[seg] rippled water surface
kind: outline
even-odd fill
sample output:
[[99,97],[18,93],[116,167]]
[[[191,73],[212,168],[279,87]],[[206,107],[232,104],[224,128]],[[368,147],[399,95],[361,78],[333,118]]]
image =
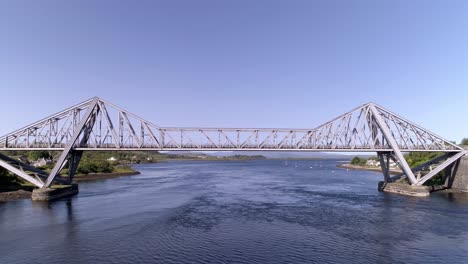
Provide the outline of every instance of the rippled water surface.
[[72,198],[48,203],[24,201],[0,203],[0,263],[254,263],[468,263],[468,197],[464,195],[434,194],[429,198],[415,198],[381,193],[376,190],[377,182],[383,177],[379,173],[363,171],[348,171],[336,168],[337,160],[298,161],[261,160],[237,162],[172,162],[136,166],[141,175],[80,184],[80,194]]

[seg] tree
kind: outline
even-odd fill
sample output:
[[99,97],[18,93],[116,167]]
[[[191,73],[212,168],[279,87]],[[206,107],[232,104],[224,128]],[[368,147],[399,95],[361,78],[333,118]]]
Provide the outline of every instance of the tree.
[[410,167],[415,167],[427,162],[444,154],[441,152],[410,152],[404,156],[407,162]]
[[351,160],[351,164],[353,165],[357,165],[362,166],[366,164],[366,159],[362,159],[362,158],[355,156],[357,157],[355,157]]
[[18,181],[17,183],[16,177],[13,176],[8,173],[8,171],[2,167],[0,167],[0,190],[3,188],[7,188],[13,186],[19,186]]
[[463,145],[467,146],[468,144],[468,138],[463,138],[461,142],[461,145]]
[[95,164],[92,163],[87,160],[82,160],[79,164],[77,169],[77,173],[81,174],[85,174],[92,173],[96,171],[96,167]]
[[110,163],[108,161],[104,160],[97,160],[99,161],[95,161],[96,168],[96,172],[101,173],[107,173],[112,172],[112,168]]
[[41,158],[43,158],[47,159],[51,157],[48,151],[30,151],[28,155],[28,160],[31,161],[35,161]]
[[98,173],[108,173],[113,171],[113,168],[109,162],[105,160],[93,160],[83,159],[80,163],[77,169],[77,173],[81,174]]

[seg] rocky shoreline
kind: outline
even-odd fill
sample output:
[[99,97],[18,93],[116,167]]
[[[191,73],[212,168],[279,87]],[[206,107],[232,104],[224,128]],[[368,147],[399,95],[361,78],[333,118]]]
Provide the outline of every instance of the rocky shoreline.
[[126,176],[132,176],[141,174],[139,173],[141,172],[137,171],[132,170],[134,171],[123,172],[103,173],[92,173],[85,175],[76,175],[74,178],[74,182],[83,182],[101,180],[114,178]]
[[[132,170],[134,171],[123,172],[103,173],[93,173],[85,175],[76,175],[73,182],[84,182],[102,180],[120,177],[137,175],[141,172]],[[0,202],[16,201],[22,199],[31,199],[32,192],[27,190],[20,189],[18,190],[4,192],[0,192]]]
[[[382,172],[381,168],[377,167],[373,167],[365,166],[354,165],[346,163],[347,164],[341,164],[335,165],[339,168],[355,170],[364,170],[378,172]],[[390,169],[390,174],[395,175],[402,173],[402,171],[398,169]]]
[[17,191],[0,192],[0,202],[17,201],[15,200],[26,199],[30,199],[32,195],[32,192],[24,190],[15,190]]

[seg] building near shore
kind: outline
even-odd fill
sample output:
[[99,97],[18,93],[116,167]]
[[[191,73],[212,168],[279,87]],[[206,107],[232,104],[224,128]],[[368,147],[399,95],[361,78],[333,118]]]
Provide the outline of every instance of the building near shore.
[[44,157],[39,159],[38,160],[33,162],[32,165],[35,167],[41,167],[46,166],[52,164],[52,160],[50,159],[45,159]]
[[[378,167],[380,166],[380,162],[376,160],[370,159],[366,161],[366,165],[369,166],[374,167]],[[392,167],[396,167],[397,165],[394,161],[390,161],[389,166]]]

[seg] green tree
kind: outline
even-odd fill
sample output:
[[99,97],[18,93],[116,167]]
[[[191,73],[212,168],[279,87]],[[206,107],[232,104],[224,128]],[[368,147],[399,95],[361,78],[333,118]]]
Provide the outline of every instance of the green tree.
[[461,145],[467,146],[468,144],[468,138],[463,138],[461,142]]
[[112,169],[111,165],[108,161],[104,160],[99,160],[95,162],[96,168],[96,172],[101,173],[107,173],[112,172]]
[[410,152],[404,156],[407,162],[410,167],[415,167],[420,165],[441,155],[443,155],[443,153],[439,152]]
[[366,164],[366,159],[361,158],[356,156],[356,157],[353,158],[350,163],[353,165],[357,165],[362,166]]
[[2,167],[0,167],[0,190],[4,188],[7,190],[11,187],[14,186],[19,186],[19,184],[16,179],[17,178],[8,173],[8,171]]
[[93,163],[85,159],[81,161],[77,169],[77,173],[82,174],[87,174],[96,172],[96,165]]
[[113,167],[112,166],[108,161],[104,160],[97,160],[83,159],[80,163],[77,169],[77,173],[81,174],[98,173],[108,173],[113,171]]
[[28,160],[31,161],[35,161],[41,158],[43,158],[47,159],[51,157],[48,151],[30,151],[28,154]]

